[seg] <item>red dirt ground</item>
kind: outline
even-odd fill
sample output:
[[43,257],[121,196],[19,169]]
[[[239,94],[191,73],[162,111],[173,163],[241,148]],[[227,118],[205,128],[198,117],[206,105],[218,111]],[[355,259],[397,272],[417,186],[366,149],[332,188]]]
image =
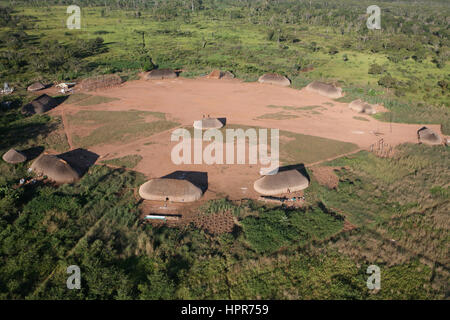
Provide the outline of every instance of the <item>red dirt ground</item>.
[[[61,115],[70,146],[74,148],[71,135],[78,129],[69,127],[66,115],[81,110],[104,110],[119,111],[136,110],[165,112],[168,120],[178,121],[183,126],[191,126],[194,121],[202,118],[205,114],[214,117],[225,117],[228,124],[276,128],[292,132],[316,136],[357,144],[360,148],[368,150],[370,146],[381,138],[373,133],[382,133],[385,142],[393,146],[406,142],[417,143],[417,130],[423,125],[416,125],[392,123],[392,133],[390,124],[368,117],[369,121],[362,121],[352,118],[357,114],[348,108],[346,103],[340,103],[308,91],[257,83],[246,83],[239,80],[191,79],[179,78],[174,80],[149,81],[139,80],[127,82],[120,86],[88,93],[121,99],[107,103],[83,107],[64,103],[51,111]],[[97,161],[133,154],[140,154],[144,159],[133,169],[145,174],[149,178],[160,177],[177,170],[200,171],[208,173],[208,190],[202,199],[211,199],[228,195],[230,199],[255,198],[260,196],[253,190],[253,183],[259,176],[260,165],[174,165],[170,157],[172,147],[177,143],[170,141],[171,130],[124,144],[108,144],[94,146],[89,150],[96,153],[101,157]],[[259,116],[275,111],[267,105],[300,107],[318,105],[323,106],[319,114],[304,113],[292,111],[298,118],[282,120],[254,120]],[[440,133],[440,125],[427,125],[427,126]],[[149,141],[153,144],[143,145]],[[333,103],[329,106],[323,103]]]

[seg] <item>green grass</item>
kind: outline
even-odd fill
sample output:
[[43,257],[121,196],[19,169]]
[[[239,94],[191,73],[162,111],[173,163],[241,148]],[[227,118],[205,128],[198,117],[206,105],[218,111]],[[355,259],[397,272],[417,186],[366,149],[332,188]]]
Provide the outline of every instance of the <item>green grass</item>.
[[270,113],[259,116],[255,119],[262,120],[266,119],[277,120],[281,120],[294,119],[299,117],[297,115],[281,112],[277,112],[279,113]]
[[143,159],[142,156],[138,155],[126,155],[128,156],[124,156],[124,157],[101,161],[102,163],[118,167],[123,167],[131,169],[135,168],[138,163]]
[[[134,139],[152,135],[178,126],[178,123],[161,119],[162,115],[159,113],[136,111],[90,111],[84,110],[68,117],[69,122],[74,126],[78,125],[85,126],[93,126],[96,128],[86,136],[82,136],[74,135],[73,142],[80,147],[87,147],[99,144],[114,143],[126,143]],[[147,123],[144,118],[152,115],[156,120]]]
[[121,100],[117,98],[98,96],[89,96],[91,97],[87,97],[79,101],[74,103],[75,104],[79,106],[88,106],[100,104],[107,103],[114,101]]
[[65,101],[64,102],[64,103],[71,104],[76,104],[85,99],[92,97],[92,95],[84,93],[75,93],[70,95],[69,95]]
[[[284,131],[280,131],[280,156],[281,162],[285,165],[303,163],[308,164],[327,159],[343,154],[351,152],[359,148],[356,144],[344,142],[318,137],[294,133]],[[290,139],[286,141],[281,138],[282,137]]]

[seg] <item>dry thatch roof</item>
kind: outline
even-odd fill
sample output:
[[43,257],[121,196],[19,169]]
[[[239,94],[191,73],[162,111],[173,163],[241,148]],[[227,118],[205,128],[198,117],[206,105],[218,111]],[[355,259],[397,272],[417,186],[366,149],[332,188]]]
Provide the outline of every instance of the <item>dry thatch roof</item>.
[[275,195],[285,193],[294,192],[305,189],[309,186],[309,180],[297,170],[293,169],[291,170],[281,171],[274,175],[268,175],[261,178],[254,182],[254,189],[259,193],[265,195]]
[[79,174],[64,160],[54,155],[44,154],[36,159],[31,166],[31,168],[35,173],[44,175],[57,183],[72,183],[80,178]]
[[442,139],[439,134],[438,134],[431,129],[427,127],[422,127],[422,128],[418,130],[418,138],[421,143],[424,143],[434,145],[440,144],[442,143]]
[[45,89],[45,86],[41,83],[40,82],[36,82],[34,83],[27,88],[27,90],[32,92],[37,91],[44,89]]
[[80,84],[81,89],[89,91],[111,87],[119,85],[123,82],[120,76],[115,74],[110,74],[108,75],[102,75],[89,78],[82,80]]
[[285,86],[290,86],[290,81],[287,77],[277,74],[264,74],[257,80],[261,83],[265,83],[274,85]]
[[234,74],[228,71],[223,71],[216,69],[212,71],[207,77],[211,79],[232,79],[235,77]]
[[370,104],[367,103],[360,99],[357,99],[348,104],[349,108],[355,111],[361,113],[370,114],[374,114],[377,112],[376,111],[375,107]]
[[177,75],[174,70],[170,69],[156,69],[151,71],[147,74],[144,77],[145,80],[157,80],[170,79],[177,78]]
[[142,185],[139,189],[139,194],[143,199],[147,200],[166,201],[166,200],[176,202],[192,202],[200,199],[202,195],[202,190],[190,182],[186,180],[163,178],[159,178],[150,180]]
[[223,124],[219,119],[215,118],[205,118],[205,119],[194,121],[193,127],[196,129],[204,130],[211,129],[218,129],[223,127]]
[[5,162],[13,164],[20,163],[26,161],[26,156],[20,152],[14,149],[10,149],[9,151],[5,153],[2,157]]
[[317,81],[313,81],[305,88],[309,91],[314,92],[327,97],[334,99],[339,98],[343,96],[342,92],[342,88],[337,87],[331,84],[329,84]]
[[22,112],[28,114],[41,114],[46,112],[50,110],[58,105],[57,101],[53,98],[47,95],[48,94],[43,94],[22,108]]

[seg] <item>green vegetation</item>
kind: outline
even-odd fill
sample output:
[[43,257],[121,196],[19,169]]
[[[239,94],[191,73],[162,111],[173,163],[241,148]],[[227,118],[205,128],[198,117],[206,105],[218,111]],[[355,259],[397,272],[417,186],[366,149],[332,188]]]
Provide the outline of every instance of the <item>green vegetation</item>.
[[98,96],[92,96],[88,97],[84,98],[86,99],[81,99],[77,102],[74,104],[81,106],[88,106],[100,104],[119,100],[121,99],[115,98],[106,97]]
[[283,165],[296,164],[302,163],[309,164],[335,157],[344,154],[354,151],[358,149],[357,144],[349,143],[313,136],[294,133],[286,131],[280,131],[280,160]]
[[132,169],[133,168],[143,159],[142,156],[138,155],[126,155],[128,156],[124,156],[124,157],[101,161],[102,163],[118,167],[123,167]]
[[274,113],[264,114],[260,116],[259,116],[255,119],[265,119],[280,120],[293,119],[298,118],[298,116],[293,114],[282,112],[277,112],[279,113]]
[[[165,120],[165,116],[159,112],[129,111],[93,111],[83,110],[75,114],[68,116],[69,122],[75,125],[80,125],[88,128],[93,127],[90,133],[85,136],[74,135],[73,140],[74,144],[80,147],[88,147],[98,144],[107,143],[128,142],[134,139],[148,136],[176,127],[178,123]],[[155,120],[149,122],[145,117],[154,116]]]

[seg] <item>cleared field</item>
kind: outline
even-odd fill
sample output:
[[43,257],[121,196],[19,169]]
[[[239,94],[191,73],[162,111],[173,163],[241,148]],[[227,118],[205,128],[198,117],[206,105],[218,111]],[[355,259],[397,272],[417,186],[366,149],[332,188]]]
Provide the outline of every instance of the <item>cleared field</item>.
[[[73,135],[73,143],[79,147],[89,147],[94,145],[111,143],[115,144],[120,143],[125,143],[137,138],[147,136],[176,127],[178,124],[174,122],[161,119],[161,114],[156,112],[156,118],[152,112],[132,111],[92,111],[84,110],[68,116],[70,125],[74,127],[79,126],[83,128],[82,132],[85,133],[85,129],[91,132],[86,135],[78,134],[76,128]],[[145,121],[149,117],[153,117],[152,121]]]

